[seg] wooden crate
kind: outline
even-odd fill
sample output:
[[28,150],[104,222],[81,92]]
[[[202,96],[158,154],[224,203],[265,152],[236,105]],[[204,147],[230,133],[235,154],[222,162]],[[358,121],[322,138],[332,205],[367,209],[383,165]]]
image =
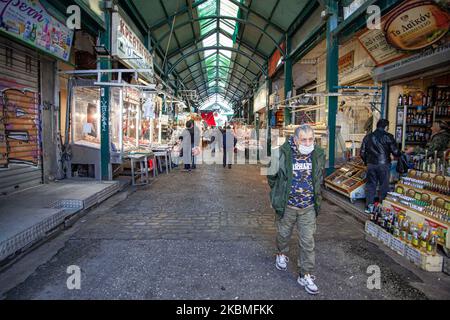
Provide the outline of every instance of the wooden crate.
[[443,257],[437,254],[435,256],[427,254],[412,246],[407,244],[405,254],[406,258],[417,266],[424,270],[432,272],[442,272],[443,268]]
[[366,233],[384,244],[399,255],[403,256],[420,268],[430,272],[442,272],[445,267],[449,268],[447,260],[444,267],[444,257],[438,254],[433,256],[423,252],[409,244],[408,244],[400,239],[396,238],[379,226],[370,221],[366,221],[365,228]]
[[392,236],[392,235],[380,227],[379,228],[378,235],[378,239],[387,246],[390,247],[391,241],[393,237]]
[[405,256],[406,252],[406,243],[404,242],[400,239],[393,236],[391,239],[390,248],[394,251],[401,255],[401,256]]

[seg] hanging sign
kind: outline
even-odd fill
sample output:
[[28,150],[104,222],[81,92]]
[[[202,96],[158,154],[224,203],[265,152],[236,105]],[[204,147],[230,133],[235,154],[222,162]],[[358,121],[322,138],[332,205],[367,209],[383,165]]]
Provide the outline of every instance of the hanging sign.
[[430,1],[422,1],[404,6],[388,19],[384,27],[384,30],[387,41],[394,47],[401,50],[419,50],[429,46],[438,41],[445,36],[449,29],[450,21],[448,13],[443,10],[437,5]]
[[374,29],[369,29],[357,38],[358,40],[369,55],[374,61],[378,65],[382,65],[401,58],[405,56],[405,54],[390,45],[387,41],[384,33],[382,30]]
[[30,45],[54,56],[65,61],[69,60],[73,37],[73,30],[71,30],[64,24],[60,22],[48,13],[43,5],[37,0],[0,0],[0,31],[12,36]]
[[117,57],[127,66],[134,69],[150,69],[150,72],[140,73],[147,81],[154,83],[153,57],[142,42],[132,30],[131,28],[117,12],[114,12],[112,16],[112,55]]

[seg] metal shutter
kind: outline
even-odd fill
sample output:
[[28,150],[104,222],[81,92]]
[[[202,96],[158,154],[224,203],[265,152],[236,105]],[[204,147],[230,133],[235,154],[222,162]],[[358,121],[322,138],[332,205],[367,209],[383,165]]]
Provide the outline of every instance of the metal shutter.
[[41,146],[40,139],[41,135],[40,120],[39,85],[39,60],[36,52],[0,35],[0,194],[5,194],[20,190],[37,185],[42,182]]

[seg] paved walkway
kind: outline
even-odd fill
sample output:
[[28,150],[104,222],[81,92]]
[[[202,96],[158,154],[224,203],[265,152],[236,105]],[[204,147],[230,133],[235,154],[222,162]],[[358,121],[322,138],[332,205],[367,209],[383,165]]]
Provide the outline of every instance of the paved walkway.
[[[283,273],[275,269],[274,244],[275,235],[274,214],[268,202],[268,188],[265,177],[260,175],[258,166],[236,166],[231,169],[211,166],[201,167],[189,174],[175,169],[170,175],[161,175],[149,186],[138,189],[125,198],[126,194],[118,194],[76,223],[74,227],[37,250],[0,275],[0,287],[9,287],[4,297],[8,299],[405,299],[450,298],[450,277],[440,273],[434,274],[421,271],[403,259],[365,240],[362,225],[331,203],[325,203],[319,219],[316,239],[317,283],[321,292],[317,297],[310,296],[296,282],[295,265],[297,250],[295,236],[292,240],[289,270]],[[375,264],[381,268],[381,290],[368,290],[367,285],[367,267]],[[68,290],[66,284],[68,276],[67,269],[71,264],[81,267],[81,290]]]

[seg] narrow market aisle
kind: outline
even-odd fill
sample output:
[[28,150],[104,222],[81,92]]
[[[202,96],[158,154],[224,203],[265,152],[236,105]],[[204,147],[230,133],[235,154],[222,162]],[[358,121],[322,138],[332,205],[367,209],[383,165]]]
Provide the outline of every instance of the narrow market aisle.
[[[23,282],[5,294],[6,299],[385,299],[421,299],[437,297],[449,298],[450,286],[442,288],[443,282],[438,280],[439,275],[426,275],[413,267],[407,269],[396,262],[386,253],[364,239],[363,226],[331,203],[325,203],[319,219],[316,240],[317,278],[320,294],[316,297],[308,295],[296,282],[295,267],[297,252],[295,236],[291,242],[290,264],[287,273],[275,269],[274,243],[275,233],[273,212],[268,201],[268,186],[258,167],[247,165],[224,169],[220,166],[201,166],[189,174],[176,169],[169,175],[159,175],[154,183],[133,193],[127,198],[114,205],[106,203],[90,213],[76,224],[70,232],[66,231],[59,239],[67,237],[61,248],[52,255]],[[81,290],[67,290],[67,266],[75,265],[81,267]],[[375,264],[381,268],[381,290],[368,290],[367,285],[367,267]],[[30,254],[43,259],[46,248],[42,247]]]

